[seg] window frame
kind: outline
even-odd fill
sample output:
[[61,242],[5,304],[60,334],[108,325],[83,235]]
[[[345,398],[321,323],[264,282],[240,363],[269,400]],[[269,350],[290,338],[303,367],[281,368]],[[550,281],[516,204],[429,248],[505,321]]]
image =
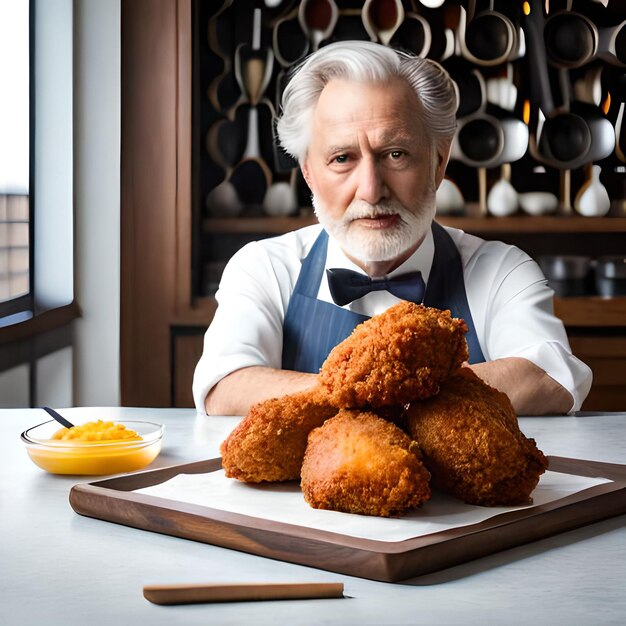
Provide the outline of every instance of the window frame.
[[[28,184],[28,223],[29,281],[28,293],[0,302],[0,328],[13,324],[12,319],[27,319],[32,316],[34,301],[33,293],[34,281],[33,273],[34,265],[33,247],[34,243],[33,232],[33,215],[32,211],[33,203],[33,169],[35,109],[35,91],[34,70],[35,48],[34,25],[34,6],[35,0],[29,0],[29,13],[28,34],[29,40],[28,51],[29,57],[28,61],[29,71],[28,93],[29,101],[29,132],[28,139],[29,161]],[[15,194],[4,194],[8,196]]]
[[[61,328],[80,316],[80,310],[74,298],[73,287],[74,270],[73,265],[73,193],[68,193],[68,187],[73,189],[73,91],[71,87],[73,76],[73,25],[74,13],[71,0],[29,0],[29,183],[29,293],[0,303],[0,345],[31,338]],[[60,74],[69,70],[69,79],[65,81],[66,92],[63,96],[69,107],[66,117],[65,150],[70,152],[65,155],[66,175],[69,180],[64,180],[66,197],[71,195],[69,207],[64,207],[65,226],[72,231],[66,234],[71,246],[64,251],[65,272],[60,278],[54,276],[59,293],[38,293],[38,279],[48,271],[43,265],[56,262],[55,232],[47,233],[45,228],[40,228],[42,220],[50,224],[52,210],[56,208],[52,202],[37,203],[38,186],[41,165],[47,155],[38,153],[37,147],[41,137],[37,135],[39,121],[41,134],[45,135],[45,116],[41,115],[43,101],[39,98],[38,87],[44,78],[39,73],[38,60],[42,55],[37,46],[45,51],[46,41],[50,46],[52,29],[49,18],[56,9],[60,15],[58,23],[61,33],[69,37],[64,58],[58,57],[67,65],[56,65],[53,69]],[[43,144],[50,156],[51,137],[44,136]],[[6,360],[0,353],[0,371],[6,368]],[[59,106],[59,101],[54,101],[51,106]],[[47,92],[45,83],[42,92]],[[49,179],[55,178],[48,173]]]

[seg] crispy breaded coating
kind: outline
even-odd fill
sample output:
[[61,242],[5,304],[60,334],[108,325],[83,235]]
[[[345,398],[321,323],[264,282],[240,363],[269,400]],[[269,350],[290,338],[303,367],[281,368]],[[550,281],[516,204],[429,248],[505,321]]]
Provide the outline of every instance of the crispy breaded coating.
[[402,301],[379,315],[375,316],[356,327],[352,334],[332,350],[320,370],[319,379],[328,393],[330,401],[339,408],[362,408],[404,404],[416,399],[427,398],[438,392],[440,384],[468,358],[467,344],[464,336],[468,328],[462,319],[452,318],[450,312]]
[[252,406],[244,418],[221,445],[222,463],[226,476],[253,483],[295,480],[300,479],[300,471],[306,447],[309,432],[337,413],[337,409],[332,407],[319,387],[313,389],[267,400]]
[[431,474],[433,486],[461,499],[467,503],[488,506],[526,504],[532,501],[531,494],[548,465],[547,459],[537,447],[533,439],[526,438],[519,428],[515,412],[507,396],[486,384],[468,368],[463,368],[443,384],[439,395],[426,400],[411,403],[406,414],[408,433],[419,443],[424,456],[424,462]]
[[305,500],[314,508],[334,510],[344,512],[385,517],[404,514],[430,499],[429,475],[422,462],[418,446],[397,426],[370,412],[343,410],[310,433],[302,469],[301,486]]

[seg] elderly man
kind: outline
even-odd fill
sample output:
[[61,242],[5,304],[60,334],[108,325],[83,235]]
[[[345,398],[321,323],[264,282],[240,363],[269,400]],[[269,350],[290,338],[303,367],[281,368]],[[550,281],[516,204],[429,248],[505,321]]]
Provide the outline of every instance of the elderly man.
[[194,375],[194,397],[198,410],[213,414],[245,414],[252,403],[314,386],[317,372],[331,349],[361,322],[403,299],[449,310],[469,325],[470,367],[485,381],[508,394],[518,414],[564,413],[579,409],[591,385],[591,370],[572,355],[562,323],[552,314],[552,293],[537,265],[523,251],[499,242],[487,242],[453,228],[444,228],[435,222],[435,193],[443,178],[455,129],[456,96],[452,80],[438,64],[368,42],[339,42],[325,47],[308,57],[296,71],[284,92],[278,131],[282,147],[297,159],[313,195],[313,205],[320,224],[242,247],[226,266],[217,296],[219,307],[205,337],[204,352]]

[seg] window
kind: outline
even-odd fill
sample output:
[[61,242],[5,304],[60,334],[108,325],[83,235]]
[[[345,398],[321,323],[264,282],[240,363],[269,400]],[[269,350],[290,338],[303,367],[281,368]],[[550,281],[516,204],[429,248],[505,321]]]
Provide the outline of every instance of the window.
[[71,376],[73,329],[70,323],[78,314],[73,287],[73,0],[0,0],[0,406],[37,406]]
[[28,2],[15,2],[11,0],[0,0],[0,81],[2,96],[0,100],[0,316],[5,317],[31,308],[30,249],[31,242],[29,189],[30,167],[30,66],[31,62],[29,29],[30,9]]
[[0,331],[52,310],[69,306],[73,301],[73,20],[72,0],[0,0],[0,82],[2,86],[0,102]]

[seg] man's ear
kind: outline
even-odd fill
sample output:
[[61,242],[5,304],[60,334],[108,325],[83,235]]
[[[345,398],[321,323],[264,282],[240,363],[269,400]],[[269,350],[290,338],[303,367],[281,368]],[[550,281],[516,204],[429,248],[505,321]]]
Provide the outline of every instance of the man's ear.
[[435,188],[437,189],[440,185],[444,177],[446,168],[449,160],[451,145],[452,141],[448,141],[446,145],[437,147],[437,164],[435,172]]
[[311,191],[313,191],[311,176],[310,170],[308,166],[308,160],[306,157],[302,162],[300,166],[301,171],[303,175],[304,179],[308,186]]

